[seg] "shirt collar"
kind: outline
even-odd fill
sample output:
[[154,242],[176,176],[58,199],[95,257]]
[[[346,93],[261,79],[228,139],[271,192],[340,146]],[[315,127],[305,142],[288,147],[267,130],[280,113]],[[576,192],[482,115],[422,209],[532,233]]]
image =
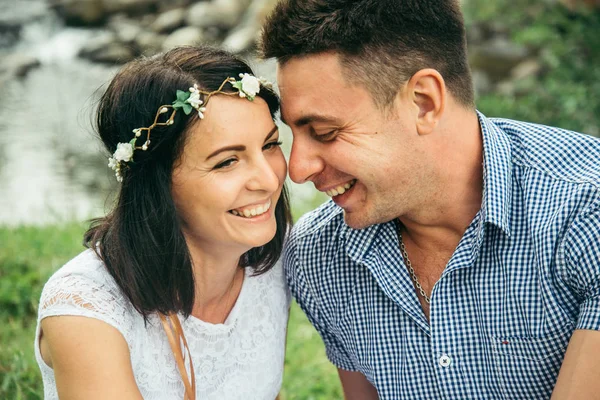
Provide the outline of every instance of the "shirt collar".
[[363,258],[371,247],[375,240],[378,232],[381,228],[382,225],[391,224],[389,223],[372,225],[362,229],[353,229],[344,223],[345,237],[346,247],[346,252],[354,262],[362,263]]
[[[482,222],[492,223],[497,226],[510,236],[510,230],[509,226],[510,218],[511,188],[512,170],[510,141],[506,133],[481,113],[477,112],[483,140],[484,160],[484,189],[481,213]],[[372,245],[381,229],[395,230],[394,222],[390,221],[384,224],[378,224],[357,230],[351,228],[344,224],[346,240],[346,253],[355,261],[361,261]]]
[[504,231],[506,235],[510,236],[510,212],[512,192],[512,173],[511,150],[510,141],[506,133],[490,120],[478,111],[477,114],[480,126],[483,141],[484,161],[483,169],[484,179],[484,185],[482,207],[481,213],[483,222],[494,224]]

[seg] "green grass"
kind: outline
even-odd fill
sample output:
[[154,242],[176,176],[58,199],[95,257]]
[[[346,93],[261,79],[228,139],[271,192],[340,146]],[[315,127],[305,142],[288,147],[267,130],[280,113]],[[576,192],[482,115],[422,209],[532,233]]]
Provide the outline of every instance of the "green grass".
[[[80,223],[68,223],[61,226],[0,228],[0,321],[0,399],[43,399],[42,381],[34,356],[33,343],[35,332],[37,306],[43,285],[50,275],[68,260],[83,250],[82,235],[86,226]],[[291,311],[288,334],[284,381],[281,400],[304,399],[308,400],[327,399],[341,399],[342,395],[335,367],[326,359],[322,340],[295,303]]]

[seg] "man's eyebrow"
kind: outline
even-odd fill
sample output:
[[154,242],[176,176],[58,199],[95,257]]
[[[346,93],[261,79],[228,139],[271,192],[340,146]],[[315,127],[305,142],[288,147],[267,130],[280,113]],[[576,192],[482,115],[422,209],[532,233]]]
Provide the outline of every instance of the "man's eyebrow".
[[[210,160],[209,159],[214,157],[223,152],[230,151],[236,151],[240,152],[246,150],[246,146],[242,145],[232,145],[230,146],[226,146],[218,149],[207,156],[206,160]],[[278,127],[275,125],[269,132],[266,136],[265,141],[269,140],[277,131]]]
[[[320,114],[310,114],[301,117],[294,121],[293,120],[293,125],[299,127],[307,125],[311,123],[317,122],[328,123],[337,123],[338,121],[336,117]],[[291,126],[284,118],[282,113],[280,113],[280,119],[285,125]]]

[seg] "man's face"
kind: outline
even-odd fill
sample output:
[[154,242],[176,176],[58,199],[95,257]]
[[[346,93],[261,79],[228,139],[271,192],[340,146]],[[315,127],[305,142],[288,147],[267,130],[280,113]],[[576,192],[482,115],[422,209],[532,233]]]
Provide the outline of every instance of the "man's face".
[[292,128],[293,141],[289,164],[289,173],[292,180],[297,183],[312,182],[319,191],[326,193],[345,211],[345,220],[348,225],[356,229],[387,221],[399,216],[412,206],[413,191],[421,173],[416,163],[424,150],[419,148],[418,136],[412,120],[415,109],[407,106],[410,102],[399,97],[389,112],[378,109],[370,93],[361,85],[352,83],[346,78],[335,53],[323,53],[299,58],[294,58],[278,68],[278,80],[282,103],[282,120]]

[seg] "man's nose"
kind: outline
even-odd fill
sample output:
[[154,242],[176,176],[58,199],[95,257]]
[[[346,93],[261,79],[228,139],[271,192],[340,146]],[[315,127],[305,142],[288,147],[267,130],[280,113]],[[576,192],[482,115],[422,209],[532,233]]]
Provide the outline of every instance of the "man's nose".
[[[276,170],[277,166],[272,163],[263,155],[262,157],[258,157],[253,166],[253,174],[252,179],[249,180],[247,184],[248,189],[253,190],[260,190],[268,192],[273,192],[277,191],[281,183],[278,174]],[[282,160],[281,167],[283,170],[285,167]]]
[[289,162],[289,175],[292,180],[297,183],[304,183],[312,180],[312,178],[320,173],[324,167],[323,161],[318,151],[318,144],[312,143],[307,139],[299,135],[293,137],[293,139]]

